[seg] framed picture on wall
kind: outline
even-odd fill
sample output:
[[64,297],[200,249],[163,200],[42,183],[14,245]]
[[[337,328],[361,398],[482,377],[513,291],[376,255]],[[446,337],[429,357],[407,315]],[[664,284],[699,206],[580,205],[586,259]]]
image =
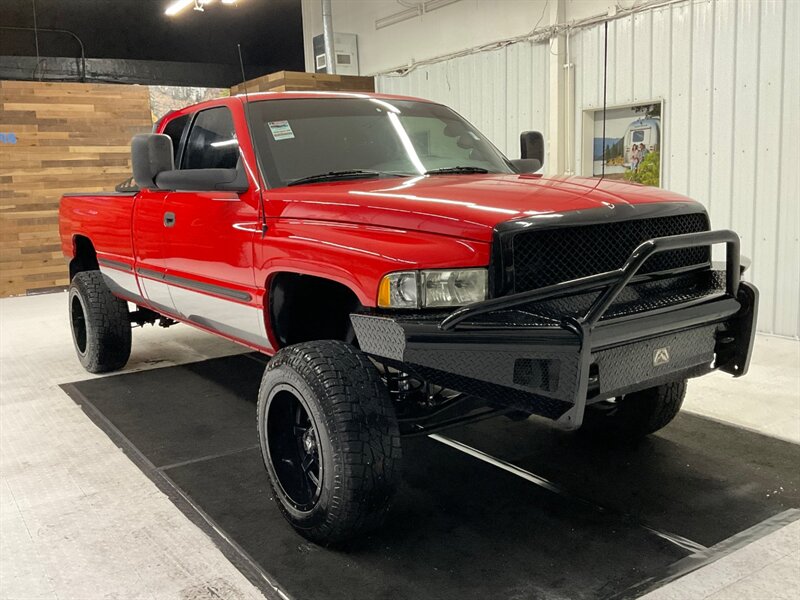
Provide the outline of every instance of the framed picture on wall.
[[608,179],[620,179],[652,186],[660,187],[662,178],[661,150],[663,146],[663,139],[662,100],[648,103],[619,107],[607,108],[604,134],[602,109],[591,111],[592,137],[590,149],[592,157],[591,176],[596,177],[604,176]]

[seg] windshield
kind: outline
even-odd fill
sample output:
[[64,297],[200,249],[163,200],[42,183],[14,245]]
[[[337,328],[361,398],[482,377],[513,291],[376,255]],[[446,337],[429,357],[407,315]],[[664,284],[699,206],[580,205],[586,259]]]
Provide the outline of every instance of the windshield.
[[514,173],[505,157],[472,126],[447,107],[432,103],[364,98],[319,98],[257,101],[249,104],[249,115],[254,138],[270,187],[282,187],[302,178],[339,171],[363,170],[396,175],[420,175],[432,170],[464,167],[495,173]]

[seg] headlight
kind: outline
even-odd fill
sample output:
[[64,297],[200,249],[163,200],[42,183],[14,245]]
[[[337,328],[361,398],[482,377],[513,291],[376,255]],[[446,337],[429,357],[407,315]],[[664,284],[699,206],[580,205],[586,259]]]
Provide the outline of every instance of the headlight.
[[487,295],[488,274],[486,269],[465,269],[410,271],[392,273],[385,276],[380,282],[378,296],[378,306],[384,308],[408,308],[455,307],[485,300]]
[[422,306],[429,307],[461,306],[484,300],[486,299],[488,274],[486,269],[460,269],[456,270],[434,270],[421,272]]
[[385,308],[419,308],[418,279],[418,271],[407,271],[405,272],[397,272],[384,276],[379,285],[378,302],[379,306]]

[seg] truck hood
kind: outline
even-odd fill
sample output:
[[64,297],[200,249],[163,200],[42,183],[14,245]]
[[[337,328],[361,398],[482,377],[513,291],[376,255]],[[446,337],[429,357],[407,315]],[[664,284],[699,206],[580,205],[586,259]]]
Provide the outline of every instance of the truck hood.
[[276,189],[266,193],[268,216],[282,219],[331,221],[420,231],[480,241],[491,241],[493,228],[499,223],[516,219],[538,217],[545,219],[564,212],[595,210],[615,211],[623,207],[628,218],[637,205],[659,202],[695,202],[685,197],[660,189],[620,181],[573,177],[546,178],[534,175],[488,175],[449,175],[334,182]]

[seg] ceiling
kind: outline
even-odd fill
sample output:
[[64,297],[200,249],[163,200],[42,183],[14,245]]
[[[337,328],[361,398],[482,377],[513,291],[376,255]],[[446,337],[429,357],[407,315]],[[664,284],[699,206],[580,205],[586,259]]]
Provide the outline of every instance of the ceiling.
[[[34,27],[34,2],[38,27],[70,30],[82,40],[87,58],[126,59],[204,63],[238,64],[237,43],[241,44],[245,64],[266,66],[273,70],[304,70],[301,9],[299,0],[239,0],[237,5],[223,5],[218,0],[200,12],[188,8],[175,17],[167,17],[163,11],[173,0],[6,0],[2,0],[2,26]],[[34,36],[32,32],[0,30],[0,56],[36,56]],[[39,32],[39,55],[74,57],[79,56],[78,43],[67,35]]]

